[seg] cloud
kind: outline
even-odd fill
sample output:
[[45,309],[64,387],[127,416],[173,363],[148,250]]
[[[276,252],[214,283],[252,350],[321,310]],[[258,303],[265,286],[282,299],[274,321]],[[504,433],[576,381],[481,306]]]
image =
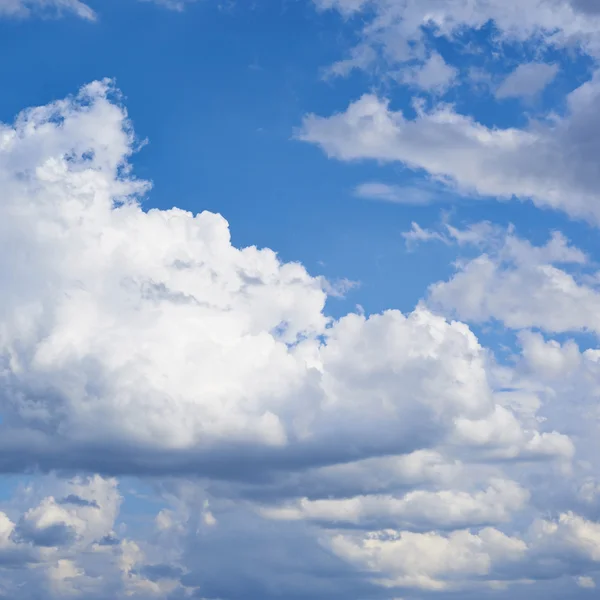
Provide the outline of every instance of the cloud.
[[586,265],[587,259],[585,254],[573,246],[559,233],[555,233],[544,246],[534,246],[509,232],[500,242],[500,246],[483,248],[488,251],[474,258],[459,263],[457,271],[449,281],[436,283],[430,287],[428,303],[447,314],[452,314],[466,321],[482,323],[494,319],[513,329],[539,328],[550,333],[585,332],[600,333],[600,323],[597,318],[600,295],[597,284],[592,279],[571,273],[565,267],[569,265]]
[[343,523],[364,526],[394,527],[409,530],[414,528],[427,530],[473,526],[509,521],[513,512],[522,509],[528,501],[528,493],[512,481],[492,481],[489,487],[474,494],[456,490],[444,490],[437,492],[429,492],[420,490],[407,493],[403,497],[374,495],[370,496],[358,496],[347,499],[310,500],[304,497],[295,504],[263,509],[262,514],[270,518],[284,520],[299,520],[304,519],[332,523]]
[[[326,296],[322,279],[311,277],[299,263],[282,263],[270,249],[232,247],[225,219],[207,212],[195,216],[177,209],[143,211],[136,199],[148,186],[131,175],[127,162],[136,142],[116,92],[107,81],[87,85],[76,97],[25,112],[1,130],[0,177],[4,190],[0,221],[2,298],[0,304],[2,370],[0,463],[2,470],[79,468],[106,473],[203,473],[235,478],[257,476],[260,470],[302,468],[424,449],[453,434],[457,419],[484,420],[496,414],[492,393],[486,379],[485,354],[467,327],[435,316],[421,307],[408,316],[394,310],[367,318],[354,313],[334,322],[323,313]],[[518,443],[527,454],[527,435]]]
[[[578,430],[552,406],[551,393],[563,393],[554,375],[585,372],[592,388],[596,372],[571,346],[554,347],[523,336],[521,360],[502,368],[465,323],[448,320],[422,303],[407,315],[396,310],[370,315],[351,313],[334,320],[325,314],[329,286],[298,263],[284,263],[271,249],[233,247],[225,218],[212,213],[191,214],[177,209],[143,211],[140,201],[150,184],[135,178],[128,160],[138,145],[118,92],[109,80],[86,85],[76,96],[25,111],[0,129],[0,277],[3,292],[0,296],[0,466],[4,472],[59,471],[64,479],[41,476],[42,490],[28,491],[0,517],[0,560],[15,566],[4,583],[8,596],[63,598],[212,598],[328,598],[414,596],[415,590],[482,590],[497,580],[512,584],[528,577],[548,577],[544,559],[560,564],[552,578],[588,576],[597,569],[596,526],[589,503],[599,488],[574,457],[593,461],[590,430]],[[449,225],[435,235],[415,225],[414,236],[488,250],[491,262],[517,269],[569,263],[587,269],[589,258],[556,233],[545,246],[534,246],[488,223],[461,230]],[[155,527],[139,538],[119,518],[122,494],[112,474],[150,476],[157,499]],[[546,485],[556,485],[565,498],[543,493]],[[530,294],[522,287],[513,302]]]
[[401,71],[398,77],[403,82],[419,89],[438,94],[443,94],[452,84],[458,73],[457,69],[447,64],[442,56],[435,51],[425,62],[418,66],[414,67],[409,67]]
[[529,98],[535,96],[546,88],[552,81],[558,72],[558,65],[554,64],[536,63],[528,63],[520,65],[511,73],[503,81],[496,91],[496,97],[500,99],[506,98],[517,97]]
[[[88,21],[95,21],[98,15],[93,8],[81,0],[0,0],[0,17],[12,17],[21,18],[33,16],[50,16],[54,17],[70,14],[74,15]],[[138,1],[151,2],[160,5],[172,10],[179,11],[183,11],[186,5],[197,0],[140,0]]]
[[596,131],[600,126],[595,108],[600,90],[598,75],[568,95],[568,114],[551,122],[533,122],[528,128],[489,128],[477,122],[471,117],[457,113],[451,105],[438,105],[429,111],[416,104],[416,117],[408,118],[400,111],[392,111],[388,102],[368,93],[353,103],[343,112],[326,117],[308,114],[297,132],[298,139],[318,145],[329,157],[344,161],[375,160],[390,163],[399,162],[416,171],[422,171],[464,194],[509,200],[514,197],[532,201],[537,207],[561,210],[572,216],[600,223],[600,210],[597,199],[598,174],[594,164]]
[[[116,480],[93,477],[61,479],[54,477],[36,477],[12,503],[13,509],[22,513],[15,523],[4,513],[0,513],[0,562],[2,566],[0,589],[9,597],[62,599],[68,597],[83,597],[98,600],[105,598],[164,598],[171,592],[185,591],[185,587],[177,581],[184,574],[176,564],[162,565],[146,562],[156,556],[171,560],[173,549],[155,548],[151,538],[138,542],[129,538],[116,540],[113,527],[124,527],[116,522],[122,498]],[[78,504],[56,502],[55,497],[60,494],[81,499]]]
[[182,11],[185,9],[186,5],[196,1],[197,0],[140,0],[146,2],[152,2],[156,4],[160,5],[172,10],[178,11]]
[[518,562],[524,557],[528,546],[519,538],[510,537],[493,528],[485,528],[475,533],[464,530],[454,532],[446,536],[435,533],[416,533],[387,530],[372,532],[365,536],[350,533],[334,536],[331,542],[333,552],[365,569],[370,570],[386,587],[400,587],[439,591],[453,587],[451,581],[489,576],[494,577],[493,570]]
[[427,204],[435,200],[435,190],[431,190],[425,187],[417,187],[390,185],[378,182],[368,182],[359,185],[355,190],[355,194],[359,197],[372,200],[402,204],[415,205]]
[[0,16],[19,17],[25,17],[35,13],[54,15],[60,15],[64,13],[70,13],[87,20],[96,20],[96,14],[94,10],[82,1],[78,0],[0,0]]
[[454,40],[467,29],[481,30],[490,23],[494,25],[500,40],[506,42],[522,42],[534,39],[545,47],[559,47],[578,46],[595,56],[600,50],[600,37],[598,33],[598,11],[593,0],[559,0],[555,1],[521,0],[452,0],[442,3],[435,0],[373,0],[369,2],[360,0],[313,0],[318,9],[335,9],[347,18],[360,14],[364,21],[361,44],[373,47],[393,66],[421,56],[428,43],[425,29],[432,29],[436,35]]

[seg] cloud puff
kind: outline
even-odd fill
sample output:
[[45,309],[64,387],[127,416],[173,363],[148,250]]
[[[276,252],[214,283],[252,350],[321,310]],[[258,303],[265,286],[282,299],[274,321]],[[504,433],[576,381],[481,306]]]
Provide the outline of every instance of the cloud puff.
[[[588,260],[585,254],[573,246],[559,233],[555,233],[544,246],[534,246],[509,231],[501,233],[499,238],[488,237],[482,248],[485,252],[479,256],[459,263],[457,271],[450,280],[433,284],[429,290],[429,305],[448,314],[452,314],[466,321],[479,323],[494,320],[500,321],[507,327],[514,329],[538,328],[553,333],[578,332],[600,332],[600,323],[597,316],[600,303],[600,294],[595,277],[587,272],[586,265]],[[570,264],[585,269],[580,275],[567,269]]]

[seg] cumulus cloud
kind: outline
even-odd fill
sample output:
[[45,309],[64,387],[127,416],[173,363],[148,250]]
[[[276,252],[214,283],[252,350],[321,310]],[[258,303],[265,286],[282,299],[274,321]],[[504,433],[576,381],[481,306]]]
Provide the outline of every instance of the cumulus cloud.
[[[537,370],[560,368],[562,352],[523,338],[523,362],[502,371],[466,324],[437,315],[423,303],[407,315],[395,310],[369,315],[351,313],[337,320],[326,316],[325,305],[331,287],[296,263],[284,263],[269,249],[233,247],[225,218],[206,212],[195,215],[176,209],[143,211],[140,201],[149,183],[135,179],[128,161],[137,144],[125,110],[110,80],[86,85],[77,96],[25,111],[0,129],[0,279],[4,291],[0,297],[0,465],[5,473],[34,469],[103,474],[55,481],[0,517],[0,558],[13,565],[34,565],[26,575],[13,570],[5,585],[9,595],[34,598],[44,588],[51,597],[122,598],[249,597],[294,597],[293,589],[315,598],[384,597],[389,586],[402,595],[415,589],[470,589],[498,579],[513,583],[539,569],[529,527],[544,533],[561,565],[555,576],[588,576],[597,561],[593,522],[582,498],[595,496],[596,484],[572,460],[578,447],[555,419],[545,421],[549,385],[531,387]],[[437,235],[442,242],[487,247],[518,265],[567,262],[586,266],[588,258],[559,235],[537,248],[486,224],[463,230],[449,226]],[[154,529],[143,540],[132,537],[118,520],[122,497],[113,473],[170,476],[157,485],[167,506],[157,512]],[[541,471],[550,482],[569,474],[582,499],[565,510],[553,497],[547,504],[532,483]],[[576,362],[570,349],[564,372]]]
[[[585,269],[588,259],[584,253],[572,245],[559,233],[555,233],[544,246],[535,246],[508,231],[497,240],[498,246],[488,245],[483,247],[484,253],[476,257],[459,263],[456,273],[447,281],[434,284],[429,289],[429,304],[447,314],[452,314],[466,321],[482,323],[491,320],[498,320],[511,329],[539,328],[552,333],[579,332],[600,332],[600,323],[597,318],[600,296],[595,278],[587,274],[587,269],[580,274],[570,271],[569,265]],[[493,238],[487,238],[487,243],[492,242]]]
[[[94,476],[69,479],[60,479],[53,477],[39,477],[22,492],[13,504],[11,512],[25,511],[13,521],[4,513],[0,513],[0,558],[2,566],[0,585],[4,597],[43,598],[59,599],[68,597],[101,599],[109,596],[113,598],[165,598],[167,594],[180,591],[184,593],[186,588],[178,581],[184,573],[176,564],[162,569],[150,562],[159,555],[166,559],[175,560],[169,550],[155,548],[151,538],[139,541],[126,538],[117,540],[114,528],[124,526],[117,522],[122,498],[116,480]],[[61,494],[71,499],[78,498],[78,502],[60,502],[55,499]]]
[[[231,246],[226,220],[212,213],[193,215],[176,209],[143,211],[135,199],[148,185],[132,177],[126,162],[135,142],[123,108],[113,101],[110,81],[87,85],[77,97],[27,111],[1,130],[0,175],[3,186],[0,274],[4,287],[0,308],[2,324],[2,469],[15,471],[34,464],[43,468],[79,467],[106,472],[231,471],[231,477],[240,477],[239,451],[254,470],[333,463],[390,453],[407,453],[454,436],[456,419],[483,420],[495,415],[493,396],[486,378],[484,354],[474,335],[462,324],[447,321],[422,308],[407,316],[393,310],[367,318],[355,313],[333,322],[323,314],[326,297],[322,279],[310,276],[300,264],[281,262],[272,250]],[[531,433],[522,436],[522,451],[526,449]]]

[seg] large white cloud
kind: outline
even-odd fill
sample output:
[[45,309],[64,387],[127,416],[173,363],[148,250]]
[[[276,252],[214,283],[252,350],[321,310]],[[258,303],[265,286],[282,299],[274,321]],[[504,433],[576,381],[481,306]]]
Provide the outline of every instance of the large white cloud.
[[[129,174],[126,161],[135,143],[122,108],[110,100],[110,82],[98,82],[85,87],[77,97],[22,113],[13,125],[1,128],[0,175],[4,193],[0,209],[0,278],[4,284],[0,305],[2,373],[2,466],[10,471],[34,463],[44,468],[78,466],[110,471],[239,469],[239,448],[244,448],[246,462],[268,468],[332,463],[389,453],[404,453],[462,437],[466,423],[496,420],[497,409],[486,373],[484,352],[467,326],[437,317],[421,307],[407,317],[394,310],[367,318],[353,313],[334,323],[323,312],[326,295],[323,281],[308,274],[300,264],[280,262],[273,251],[232,247],[225,219],[212,213],[191,214],[178,210],[144,212],[134,198],[147,187]],[[509,418],[511,448],[528,453],[536,432],[523,432],[515,418]]]
[[59,15],[63,13],[71,13],[88,20],[94,20],[97,16],[92,8],[80,0],[0,0],[0,16],[19,17],[25,17],[35,13],[41,12],[43,14]]

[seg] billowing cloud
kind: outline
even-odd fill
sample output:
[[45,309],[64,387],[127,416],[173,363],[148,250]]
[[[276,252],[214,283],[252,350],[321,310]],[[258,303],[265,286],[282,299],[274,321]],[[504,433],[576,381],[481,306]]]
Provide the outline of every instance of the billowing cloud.
[[[326,296],[321,278],[311,277],[300,264],[282,263],[270,249],[232,247],[224,218],[206,212],[195,216],[177,209],[143,211],[135,199],[147,186],[130,175],[126,161],[135,143],[123,109],[112,101],[110,82],[98,82],[85,87],[77,97],[25,112],[1,131],[0,176],[3,187],[0,274],[5,289],[0,302],[2,373],[0,465],[10,471],[36,465],[45,469],[77,467],[108,472],[230,472],[240,478],[240,451],[251,470],[299,467],[411,452],[457,436],[457,423],[495,419],[496,409],[485,371],[485,355],[473,334],[462,324],[445,320],[422,308],[407,316],[393,310],[367,318],[355,313],[333,322],[323,313]],[[521,434],[516,420],[511,427],[525,453],[534,432]]]
[[[600,485],[576,458],[593,463],[592,428],[577,429],[554,409],[551,398],[568,392],[566,373],[585,374],[589,392],[597,378],[589,354],[522,334],[520,360],[510,366],[499,365],[466,324],[437,314],[442,295],[434,293],[409,314],[391,310],[369,316],[353,312],[337,320],[326,316],[327,282],[308,273],[300,263],[283,263],[271,249],[233,247],[225,218],[207,211],[196,215],[176,209],[143,211],[140,201],[150,184],[135,178],[128,161],[137,144],[125,110],[110,80],[89,84],[74,97],[25,111],[0,130],[0,279],[4,290],[0,298],[0,465],[4,472],[59,471],[64,479],[40,478],[43,489],[26,492],[0,515],[0,560],[10,567],[1,583],[8,597],[63,597],[110,598],[328,598],[410,596],[429,590],[475,593],[501,582],[509,587],[536,577],[571,581],[573,590],[589,589],[600,555],[590,498],[596,498]],[[515,270],[542,264],[587,265],[588,257],[557,234],[540,248],[487,224],[465,230],[449,227],[434,234],[415,226],[412,237],[486,248],[498,270],[508,260]],[[119,519],[123,496],[115,475],[153,476],[155,525],[142,534]],[[544,485],[567,488],[575,492],[546,495]],[[560,567],[549,575],[547,561]]]

